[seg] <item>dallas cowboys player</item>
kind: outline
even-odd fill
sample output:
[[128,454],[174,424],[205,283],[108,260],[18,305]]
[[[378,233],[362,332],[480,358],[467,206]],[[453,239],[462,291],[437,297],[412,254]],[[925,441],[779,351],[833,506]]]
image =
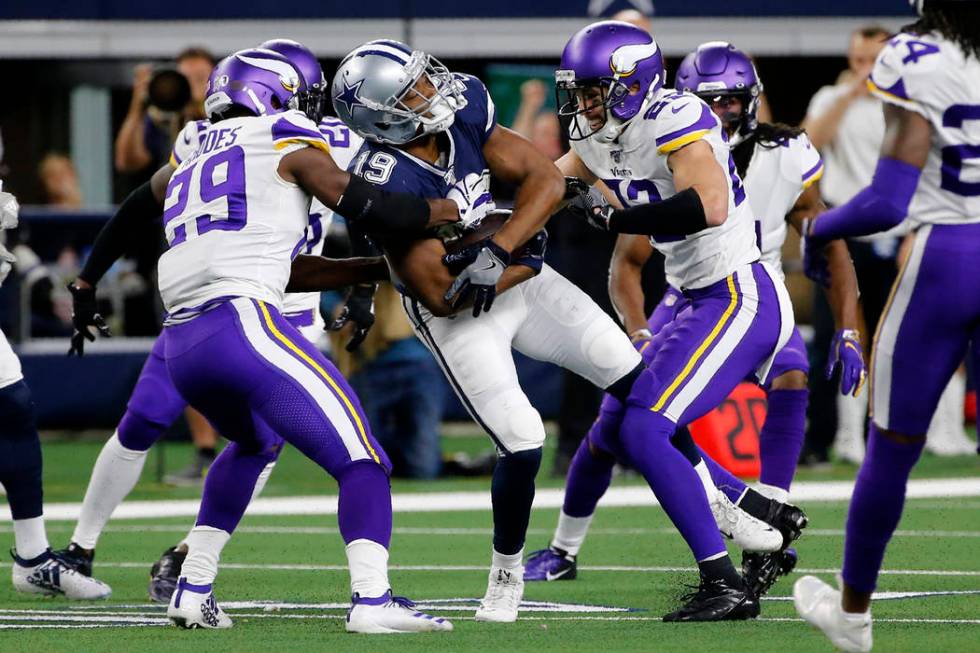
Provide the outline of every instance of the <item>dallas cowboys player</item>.
[[[762,85],[750,57],[727,42],[707,42],[685,57],[677,70],[677,90],[694,93],[708,104],[723,123],[738,174],[743,177],[748,199],[759,222],[762,257],[782,277],[781,250],[789,221],[799,230],[803,221],[823,209],[816,184],[823,170],[820,156],[801,130],[782,125],[760,124],[755,116]],[[768,400],[767,416],[760,433],[761,475],[758,491],[779,503],[761,502],[760,497],[705,456],[715,483],[738,505],[765,520],[780,523],[769,513],[774,507],[782,512],[781,519],[800,520],[793,508],[784,507],[803,439],[809,366],[805,346],[795,327],[791,339],[777,354],[764,385]],[[585,441],[576,456],[567,478],[565,503],[551,547],[536,553],[527,567],[534,580],[575,579],[576,557],[597,502],[609,484],[612,461],[593,452]],[[610,290],[613,302],[634,342],[645,343],[690,304],[683,294],[671,286],[649,319],[644,313],[640,273],[654,249],[648,238],[628,234],[621,237],[612,261]],[[827,247],[833,270],[828,295],[839,326],[827,375],[831,374],[837,361],[842,365],[841,392],[858,392],[865,371],[856,333],[857,283],[844,242],[836,241]],[[778,576],[790,571],[797,561],[793,549],[771,552],[743,552],[743,574],[757,595],[765,593]],[[650,358],[655,352],[648,347],[644,352]]]
[[[95,464],[76,527],[68,547],[57,553],[85,575],[91,575],[97,541],[112,513],[134,486],[140,476],[148,451],[185,409],[186,403],[174,387],[165,367],[162,336],[156,342],[138,379],[124,415],[116,431],[103,448]],[[320,120],[324,79],[319,63],[311,51],[296,41],[278,39],[265,42],[259,46],[284,55],[303,77],[294,104],[315,121]],[[112,238],[111,227],[100,235],[86,264],[73,286],[77,312],[83,313],[82,297],[94,297],[94,288],[106,270],[122,253],[126,241]],[[322,339],[323,323],[318,310],[319,293],[286,293],[283,303],[283,316],[313,344]],[[168,548],[153,566],[148,590],[151,600],[168,603],[174,590],[187,549],[186,540]],[[344,168],[362,141],[335,119],[325,118],[318,125],[331,147],[331,157]],[[297,254],[321,255],[325,235],[334,214],[314,198],[304,240],[296,245]],[[203,145],[210,123],[203,120],[188,122],[176,139],[169,163],[174,169]],[[275,463],[273,459],[257,478],[253,497],[260,493]],[[80,288],[92,288],[91,292],[81,293]],[[76,341],[84,337],[80,329]],[[162,204],[155,212],[162,213]]]
[[627,208],[600,207],[583,194],[582,211],[593,225],[618,233],[651,234],[651,244],[665,255],[668,280],[690,303],[649,342],[650,364],[624,404],[607,401],[586,446],[607,456],[622,456],[643,474],[693,551],[701,572],[701,587],[681,609],[664,617],[671,621],[738,619],[758,615],[759,602],[735,569],[715,528],[705,493],[689,490],[698,478],[682,454],[670,445],[671,433],[716,406],[738,382],[753,372],[762,380],[769,375],[774,355],[789,339],[794,324],[788,297],[774,270],[760,259],[751,212],[720,124],[708,106],[697,97],[663,88],[665,71],[659,47],[649,34],[623,22],[607,21],[587,26],[567,43],[556,78],[559,90],[568,96],[560,111],[571,117],[572,150],[557,163],[564,173],[594,183],[601,178]]
[[980,274],[977,267],[980,247],[980,85],[980,1],[912,0],[922,18],[891,39],[879,55],[867,84],[871,92],[885,102],[886,133],[873,181],[850,201],[815,218],[806,229],[806,270],[814,277],[827,272],[820,247],[832,239],[883,232],[905,221],[914,231],[914,244],[893,289],[874,340],[871,367],[871,419],[866,457],[859,472],[847,520],[840,592],[812,575],[797,580],[793,598],[800,616],[823,631],[837,648],[847,651],[871,651],[872,643],[871,599],[887,545],[902,514],[907,479],[922,451],[930,420],[950,378],[967,353],[980,365]]
[[[11,552],[14,562],[12,569],[12,584],[18,592],[47,595],[62,595],[70,599],[105,599],[111,594],[110,588],[102,582],[79,573],[50,550],[43,517],[42,458],[40,442],[35,423],[34,406],[30,390],[24,381],[19,360],[11,348],[4,334],[0,331],[0,482],[3,486],[12,516],[15,547]],[[16,259],[3,245],[3,230],[17,228],[20,206],[11,193],[0,190],[0,285],[7,278]]]
[[380,191],[340,170],[325,153],[330,147],[311,120],[288,108],[300,81],[294,68],[280,54],[260,49],[239,52],[222,61],[212,74],[205,106],[212,121],[201,147],[173,171],[162,169],[153,179],[154,196],[167,196],[163,222],[170,249],[159,259],[160,288],[168,316],[163,335],[166,366],[177,391],[231,439],[223,464],[210,469],[197,525],[187,539],[189,552],[168,611],[173,622],[189,627],[224,628],[232,623],[216,604],[211,588],[220,552],[247,506],[258,474],[287,440],[337,478],[340,486],[339,527],[347,545],[354,597],[346,629],[368,633],[451,629],[451,624],[409,609],[407,600],[392,596],[387,581],[387,548],[392,530],[387,458],[370,433],[355,395],[329,362],[280,315],[279,307],[296,243],[305,239],[310,193],[357,224],[407,233],[459,219],[455,201],[426,200]]
[[[536,236],[530,252],[513,250],[540,229],[562,197],[565,184],[558,170],[526,141],[496,123],[495,108],[484,85],[475,77],[453,74],[431,57],[392,40],[370,42],[351,52],[341,63],[333,83],[334,106],[339,116],[368,141],[356,157],[353,170],[379,186],[431,196],[459,193],[458,179],[468,194],[483,196],[482,207],[491,205],[485,182],[491,173],[519,185],[512,216],[493,236],[447,256],[447,263],[462,271],[455,280],[440,260],[447,250],[435,236],[412,240],[385,238],[380,240],[404,297],[403,303],[417,334],[433,352],[464,405],[494,441],[500,453],[491,488],[494,518],[493,552],[487,592],[475,616],[479,621],[514,622],[523,592],[522,553],[545,432],[542,420],[520,387],[510,349],[561,365],[624,398],[639,370],[640,358],[623,332],[588,297],[542,262],[544,235]],[[461,306],[458,289],[475,291],[473,310],[454,314]]]

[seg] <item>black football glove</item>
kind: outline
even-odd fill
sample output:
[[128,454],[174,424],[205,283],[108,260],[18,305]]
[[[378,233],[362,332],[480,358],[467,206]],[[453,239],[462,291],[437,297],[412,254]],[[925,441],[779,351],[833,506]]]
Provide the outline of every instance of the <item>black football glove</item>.
[[531,268],[537,272],[540,272],[543,265],[548,243],[548,234],[546,230],[542,229],[516,251],[513,256],[512,265],[522,265]]
[[566,177],[566,189],[565,198],[568,202],[566,208],[571,213],[587,221],[592,227],[604,231],[609,231],[609,221],[614,209],[606,200],[600,192],[580,179],[573,177]]
[[67,287],[72,296],[72,315],[73,333],[70,340],[69,356],[74,355],[81,357],[84,353],[85,340],[94,342],[96,338],[88,327],[95,327],[99,334],[104,337],[112,337],[103,317],[98,311],[98,307],[95,295],[95,287],[79,288],[73,283],[69,283]]
[[378,285],[371,283],[354,286],[340,314],[333,322],[328,325],[328,330],[336,331],[341,329],[349,322],[354,325],[353,335],[344,348],[349,352],[353,352],[362,344],[375,321],[374,308],[374,294]]
[[484,241],[472,244],[453,254],[446,254],[443,258],[444,264],[452,271],[456,269],[461,270],[443,298],[454,308],[464,303],[470,296],[474,294],[473,316],[478,317],[480,313],[489,311],[495,299],[497,282],[510,262],[510,254],[489,238]]

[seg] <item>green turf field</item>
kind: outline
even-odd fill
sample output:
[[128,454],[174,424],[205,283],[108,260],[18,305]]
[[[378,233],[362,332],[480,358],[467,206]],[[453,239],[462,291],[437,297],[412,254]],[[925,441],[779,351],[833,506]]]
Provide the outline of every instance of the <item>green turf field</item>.
[[[99,546],[95,572],[115,589],[109,602],[82,604],[16,595],[7,583],[0,584],[0,651],[184,650],[193,644],[217,651],[358,651],[362,650],[445,651],[830,651],[823,637],[797,620],[788,596],[792,577],[778,583],[757,622],[715,625],[664,624],[658,619],[696,577],[686,548],[658,507],[601,508],[582,554],[578,581],[527,585],[525,602],[538,602],[513,625],[479,625],[470,619],[476,600],[485,590],[491,522],[489,510],[449,512],[396,512],[391,562],[393,589],[454,620],[456,631],[450,634],[372,637],[346,635],[342,621],[348,590],[343,548],[333,515],[248,517],[225,551],[215,592],[236,623],[232,630],[219,632],[181,631],[165,626],[163,609],[146,601],[146,582],[151,561],[186,532],[192,518],[130,519],[112,521]],[[879,591],[913,594],[875,603],[876,651],[980,651],[980,496],[954,499],[920,499],[909,501],[900,534],[890,547]],[[803,503],[811,519],[811,529],[798,544],[800,567],[830,580],[841,559],[844,502]],[[50,502],[79,501],[100,443],[58,442],[45,444],[47,495]],[[273,476],[265,496],[333,494],[335,485],[290,450]],[[916,478],[978,476],[978,458],[942,461],[926,456]],[[487,479],[429,482],[395,481],[395,494],[487,489]],[[134,499],[194,498],[198,490],[167,488],[152,482],[154,462],[152,457]],[[534,512],[528,550],[546,545],[557,510],[541,509]],[[53,521],[48,523],[52,544],[62,546],[70,535],[73,522]],[[802,473],[802,478],[848,479],[854,468],[838,467],[822,474]],[[187,448],[169,446],[166,466],[176,469],[186,461]],[[447,448],[478,449],[482,439],[450,440]],[[560,482],[543,477],[541,487],[559,487]],[[615,485],[638,484],[637,480],[621,476]],[[1,525],[0,532],[11,541],[9,525]]]

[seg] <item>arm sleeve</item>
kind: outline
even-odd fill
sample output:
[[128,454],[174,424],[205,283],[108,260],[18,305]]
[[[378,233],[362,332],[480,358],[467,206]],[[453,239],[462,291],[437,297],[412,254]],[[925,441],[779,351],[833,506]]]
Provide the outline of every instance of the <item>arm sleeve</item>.
[[154,218],[161,216],[163,211],[163,204],[157,201],[153,194],[150,182],[146,182],[131,193],[122,203],[113,217],[105,224],[95,240],[90,254],[79,276],[88,283],[95,285],[99,282],[106,272],[125,252],[128,245],[132,240],[133,234],[153,223]]

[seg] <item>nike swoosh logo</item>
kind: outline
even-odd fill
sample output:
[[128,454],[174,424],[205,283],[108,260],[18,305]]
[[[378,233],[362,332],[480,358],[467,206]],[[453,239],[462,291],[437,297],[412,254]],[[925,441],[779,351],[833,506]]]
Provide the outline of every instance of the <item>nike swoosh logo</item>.
[[671,110],[673,114],[677,114],[681,111],[685,109],[685,108],[690,105],[685,104],[677,108],[671,107]]
[[490,263],[489,265],[484,268],[480,269],[483,270],[491,270],[495,268],[496,266],[496,264],[494,263]]
[[571,571],[571,568],[566,568],[557,573],[546,572],[546,581],[553,581],[561,578]]

